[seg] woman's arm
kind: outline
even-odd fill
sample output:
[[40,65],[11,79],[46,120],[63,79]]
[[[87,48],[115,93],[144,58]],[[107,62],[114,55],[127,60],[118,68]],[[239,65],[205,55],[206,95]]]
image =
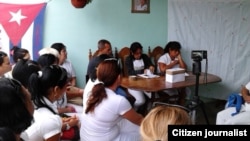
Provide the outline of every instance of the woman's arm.
[[242,86],[241,91],[241,93],[245,102],[250,103],[250,97],[248,89],[247,90],[245,86]]
[[186,64],[182,58],[181,53],[177,56],[177,57],[179,61],[179,65],[181,69],[182,68],[186,70],[187,69],[187,65]]
[[140,126],[141,123],[143,119],[143,116],[139,114],[132,108],[131,109],[122,115],[122,117],[123,117],[128,120],[137,125]]

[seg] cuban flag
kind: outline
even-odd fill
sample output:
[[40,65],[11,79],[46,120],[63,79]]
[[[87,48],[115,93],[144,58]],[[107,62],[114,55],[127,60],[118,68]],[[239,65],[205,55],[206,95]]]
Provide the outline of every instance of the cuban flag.
[[36,60],[38,57],[38,52],[42,47],[43,49],[43,31],[44,17],[45,9],[47,4],[43,2],[44,3],[28,4],[24,4],[6,3],[0,2],[0,50],[4,51],[5,52],[10,56],[10,50],[13,46],[17,46],[28,50],[31,56],[31,59]]

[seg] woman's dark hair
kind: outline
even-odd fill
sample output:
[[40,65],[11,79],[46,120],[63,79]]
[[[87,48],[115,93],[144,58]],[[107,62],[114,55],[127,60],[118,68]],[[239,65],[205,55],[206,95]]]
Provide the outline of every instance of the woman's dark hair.
[[61,50],[66,48],[66,46],[62,43],[55,43],[51,45],[51,49],[52,48],[56,49],[59,53],[60,55]]
[[32,60],[22,60],[21,58],[21,60],[17,62],[13,69],[12,74],[13,78],[17,79],[16,80],[20,81],[25,88],[29,87],[28,86],[29,77],[30,77],[32,73],[37,72],[41,69],[40,68],[37,62],[36,62]]
[[95,81],[97,77],[96,72],[97,70],[96,69],[98,65],[106,59],[111,58],[109,55],[105,54],[102,54],[98,56],[95,58],[94,57],[95,60],[90,69],[88,69],[92,71],[90,72],[89,73],[89,78],[94,82]]
[[33,101],[37,109],[43,107],[45,107],[55,114],[57,113],[47,105],[43,97],[47,97],[50,93],[52,87],[53,88],[56,86],[60,87],[58,88],[62,88],[68,83],[67,74],[67,73],[65,69],[57,65],[49,65],[51,66],[46,66],[41,69],[42,70],[37,73],[34,73],[30,76],[29,81],[28,90],[30,91],[32,98]]
[[6,127],[0,127],[0,141],[16,141],[16,137],[14,133],[10,128]]
[[19,134],[28,128],[33,120],[33,116],[29,111],[27,107],[27,95],[25,94],[25,90],[22,86],[20,82],[14,79],[4,78],[0,78],[0,106],[0,127],[7,127],[11,129],[15,134]]
[[54,64],[58,64],[58,57],[57,57],[52,54],[46,54],[39,56],[39,57],[37,61],[38,63],[41,67],[42,68],[46,66],[49,66]]
[[11,55],[13,59],[13,60],[15,63],[20,59],[24,59],[24,58],[28,53],[29,55],[29,51],[23,48],[21,48],[17,46],[13,46],[11,50],[10,56]]
[[141,49],[142,50],[143,49],[142,45],[138,42],[133,42],[130,46],[130,53],[132,56],[132,53],[134,53],[138,50],[136,49]]
[[175,41],[171,41],[167,43],[164,49],[164,53],[168,53],[170,49],[171,50],[174,50],[179,51],[181,48],[181,44],[179,42]]
[[7,55],[5,52],[1,51],[0,52],[0,67],[2,65],[4,61],[4,57],[8,56]]
[[87,104],[87,109],[86,107],[85,113],[92,112],[94,111],[95,107],[101,103],[103,99],[107,97],[106,90],[105,92],[105,87],[108,87],[115,83],[115,82],[117,78],[121,73],[121,70],[117,63],[117,61],[113,59],[111,61],[111,59],[109,60],[105,60],[98,65],[97,72],[96,71],[97,79],[101,82],[98,84],[94,85],[93,89],[92,87],[92,92]]

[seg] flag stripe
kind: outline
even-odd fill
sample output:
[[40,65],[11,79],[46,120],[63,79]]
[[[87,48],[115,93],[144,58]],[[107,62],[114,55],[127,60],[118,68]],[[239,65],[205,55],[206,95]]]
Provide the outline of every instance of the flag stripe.
[[[32,60],[37,60],[38,56],[38,52],[42,47],[43,49],[43,31],[44,17],[45,9],[47,4],[45,2],[39,11],[38,16],[37,14],[35,18],[23,35],[21,39],[17,45],[19,47],[27,49],[29,51]],[[0,23],[0,31],[1,29],[0,36],[0,44],[1,50],[5,52],[10,56],[10,49],[13,47],[13,43],[11,42],[9,37],[7,33],[4,29],[4,28]],[[10,61],[13,62],[12,57],[10,57]],[[12,5],[15,6],[15,4]]]

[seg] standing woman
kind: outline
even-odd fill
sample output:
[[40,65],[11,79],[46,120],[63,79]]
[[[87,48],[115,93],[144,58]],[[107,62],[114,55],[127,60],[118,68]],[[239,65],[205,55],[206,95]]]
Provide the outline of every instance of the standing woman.
[[[142,49],[143,49],[142,45],[138,42],[135,42],[131,44],[130,49],[130,55],[126,58],[125,62],[126,68],[127,66],[128,75],[131,75],[144,74],[148,69],[153,75],[154,71],[154,66],[151,61],[149,57],[145,54],[142,53]],[[134,90],[132,89],[128,89],[129,93],[134,96],[136,100],[134,106],[136,110],[145,103],[145,97],[143,91]],[[144,93],[148,95],[148,97],[151,97],[151,93],[146,92]]]
[[38,73],[34,73],[30,76],[29,80],[28,89],[31,93],[32,99],[36,109],[33,116],[35,121],[22,135],[22,138],[26,141],[59,141],[61,134],[61,130],[68,130],[69,128],[78,124],[78,119],[74,117],[69,120],[63,123],[61,118],[58,114],[57,107],[53,103],[61,97],[65,92],[68,85],[67,73],[65,69],[60,67],[57,65],[50,65],[52,66],[47,66],[41,69]]
[[5,52],[1,51],[0,52],[0,78],[3,77],[5,77],[5,74],[10,71],[11,71],[11,66],[10,61],[8,56]]
[[129,102],[124,96],[118,95],[115,92],[116,88],[120,85],[121,79],[121,72],[120,68],[117,64],[117,60],[105,60],[98,65],[96,74],[97,78],[91,92],[84,95],[84,107],[85,109],[81,121],[88,121],[83,124],[82,123],[80,133],[81,141],[100,141],[98,140],[107,141],[125,141],[123,140],[132,141],[139,141],[140,139],[139,127],[143,118],[143,117],[134,110]]

